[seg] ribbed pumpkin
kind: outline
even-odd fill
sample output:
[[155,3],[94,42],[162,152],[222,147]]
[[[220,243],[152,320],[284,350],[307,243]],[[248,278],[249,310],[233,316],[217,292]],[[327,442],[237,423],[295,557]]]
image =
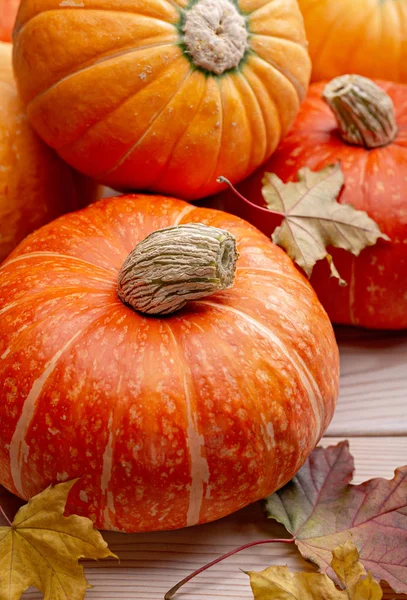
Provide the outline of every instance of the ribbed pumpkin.
[[11,40],[11,36],[14,24],[20,1],[21,0],[0,0],[0,40],[3,41],[8,42]]
[[[407,126],[407,85],[377,82],[377,87],[364,77],[338,77],[326,87],[323,83],[312,85],[292,130],[270,161],[239,186],[239,190],[252,204],[244,203],[226,195],[215,203],[248,219],[270,235],[278,223],[275,217],[266,210],[261,192],[264,172],[275,172],[284,182],[297,180],[298,171],[305,166],[317,171],[328,165],[340,161],[345,177],[345,186],[339,198],[339,202],[352,204],[356,208],[367,212],[390,238],[390,242],[379,241],[374,247],[364,249],[358,258],[342,250],[330,249],[336,265],[341,275],[348,283],[347,287],[339,287],[336,280],[330,278],[327,264],[321,263],[316,266],[311,282],[334,323],[357,325],[374,329],[407,329]],[[324,90],[331,108],[323,98]]]
[[270,156],[293,122],[308,85],[311,68],[306,46],[303,22],[296,0],[192,0],[90,0],[85,3],[54,0],[23,0],[15,32],[14,66],[20,92],[31,122],[41,137],[71,165],[111,187],[122,190],[153,190],[187,199],[199,198],[217,191],[216,177],[221,174],[234,181],[243,179]]
[[11,44],[0,42],[0,262],[8,255],[27,234],[65,212],[76,209],[95,198],[96,186],[85,178],[75,173],[49,148],[42,142],[28,123],[14,83],[11,62]]
[[304,17],[313,69],[312,77],[313,81],[328,80],[345,73],[356,73],[369,77],[407,83],[407,0],[298,0]]
[[[69,510],[92,518],[98,527],[131,531],[170,529],[215,520],[269,494],[292,477],[323,434],[333,414],[338,388],[338,351],[330,322],[307,281],[299,274],[286,254],[251,225],[227,213],[194,207],[178,200],[153,196],[126,196],[104,199],[76,213],[62,217],[26,238],[0,269],[0,484],[26,499],[53,482],[80,477],[69,499]],[[216,229],[216,237],[235,236],[240,255],[233,288],[191,302],[170,316],[144,316],[118,298],[118,275],[122,274],[119,292],[134,279],[129,264],[149,269],[151,257],[163,272],[154,278],[152,299],[155,303],[163,290],[174,299],[190,298],[214,280],[205,274],[215,264],[205,256],[215,238],[199,237],[194,251],[190,245],[195,234],[189,226],[184,243],[153,247],[151,236],[145,242],[149,249],[126,258],[135,246],[157,229],[199,223]],[[144,279],[123,295],[144,300]],[[171,264],[185,289],[169,286]],[[197,248],[199,268],[196,273],[188,271]],[[221,254],[219,265],[230,263],[228,254]]]

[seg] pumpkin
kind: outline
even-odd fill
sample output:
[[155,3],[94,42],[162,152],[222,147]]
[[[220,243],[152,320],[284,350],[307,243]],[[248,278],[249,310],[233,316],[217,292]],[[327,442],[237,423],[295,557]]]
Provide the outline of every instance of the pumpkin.
[[407,0],[298,0],[304,18],[313,68],[312,77],[313,81],[329,80],[342,74],[355,73],[368,77],[407,83],[407,48],[405,42],[407,31]]
[[11,44],[0,42],[0,263],[26,235],[64,212],[76,209],[95,198],[96,186],[88,180],[74,172],[49,148],[43,143],[28,123],[14,83],[11,64]]
[[[170,529],[215,520],[267,495],[293,477],[320,438],[332,417],[338,390],[338,352],[331,324],[311,287],[284,252],[248,223],[222,212],[198,208],[178,200],[156,196],[125,196],[103,199],[78,212],[65,215],[29,236],[0,267],[0,484],[25,499],[54,482],[80,478],[70,494],[68,510],[91,517],[99,528],[135,531]],[[235,243],[239,253],[234,286],[220,292],[219,278],[230,287],[236,262]]]
[[19,5],[20,0],[0,0],[0,41],[11,42],[11,35]]
[[407,329],[407,197],[406,193],[407,167],[407,85],[382,82],[374,83],[362,77],[344,76],[333,80],[327,87],[324,83],[313,84],[291,132],[270,161],[239,186],[239,190],[250,202],[237,202],[236,197],[223,197],[216,204],[243,216],[259,226],[269,236],[279,222],[263,207],[262,180],[265,172],[275,173],[284,181],[296,181],[299,170],[305,166],[317,171],[339,160],[345,176],[345,185],[338,200],[366,212],[390,238],[391,242],[380,241],[374,246],[366,249],[357,257],[342,250],[330,250],[340,274],[349,285],[340,288],[335,279],[330,279],[328,266],[322,262],[316,266],[311,281],[333,322],[375,329]]
[[14,68],[20,92],[31,122],[43,140],[71,165],[112,188],[120,190],[151,190],[188,199],[203,197],[217,191],[216,178],[222,174],[234,182],[243,179],[270,156],[293,122],[308,85],[311,66],[307,51],[302,17],[295,0],[149,0],[92,0],[67,4],[58,0],[23,0],[15,31]]

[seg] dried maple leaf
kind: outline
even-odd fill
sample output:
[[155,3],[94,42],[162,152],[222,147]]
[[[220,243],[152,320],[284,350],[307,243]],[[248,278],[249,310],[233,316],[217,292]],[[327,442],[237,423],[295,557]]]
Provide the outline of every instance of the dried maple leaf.
[[367,575],[363,566],[359,561],[358,551],[352,543],[349,542],[333,550],[332,567],[344,588],[340,590],[336,588],[333,582],[327,575],[311,573],[291,573],[287,567],[272,566],[260,573],[249,572],[250,581],[255,600],[270,600],[274,599],[283,600],[381,600],[383,593],[381,587],[372,577],[371,572]]
[[292,481],[265,501],[266,516],[282,523],[293,536],[302,555],[318,565],[320,571],[334,576],[330,566],[332,549],[352,538],[358,549],[364,566],[369,569],[378,580],[386,580],[397,593],[407,593],[407,466],[397,470],[392,481],[379,478],[371,480],[360,485],[350,485],[354,468],[353,460],[346,441],[336,446],[316,449]]
[[262,192],[269,209],[285,217],[281,225],[275,229],[272,238],[274,243],[284,248],[290,257],[310,276],[317,261],[327,258],[330,265],[332,276],[337,277],[342,285],[346,285],[340,276],[327,249],[329,245],[349,251],[357,257],[364,248],[375,244],[379,238],[390,240],[387,236],[382,234],[378,226],[365,212],[357,210],[349,204],[338,204],[337,199],[344,184],[344,177],[339,163],[314,172],[307,168],[301,169],[298,174],[298,182],[283,183],[276,174],[266,173],[263,182],[264,186]]
[[86,580],[82,566],[77,562],[81,558],[99,559],[116,556],[111,553],[102,537],[89,519],[76,516],[63,517],[68,494],[76,481],[50,487],[30,500],[27,504],[19,509],[11,526],[0,528],[0,600],[18,600],[26,589],[32,586],[44,594],[44,600],[82,600],[89,586]]

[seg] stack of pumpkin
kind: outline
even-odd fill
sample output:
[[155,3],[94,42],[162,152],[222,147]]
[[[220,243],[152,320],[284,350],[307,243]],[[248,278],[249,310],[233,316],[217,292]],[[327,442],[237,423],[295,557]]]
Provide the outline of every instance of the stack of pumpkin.
[[[341,159],[346,181],[340,201],[365,209],[391,239],[366,250],[357,258],[339,250],[337,261],[351,285],[341,290],[318,269],[312,282],[334,321],[395,329],[407,326],[407,212],[403,194],[407,112],[403,84],[378,83],[394,102],[397,123],[368,117],[377,110],[363,111],[366,90],[342,96],[338,82],[333,85],[332,110],[321,100],[324,84],[314,84],[307,93],[311,71],[303,19],[296,0],[22,0],[13,34],[14,84],[11,66],[11,44],[2,43],[0,59],[0,259],[6,259],[0,268],[0,483],[22,498],[30,498],[51,482],[80,478],[70,495],[69,510],[90,516],[99,527],[131,531],[181,527],[216,519],[272,493],[295,474],[324,432],[333,415],[338,389],[338,352],[331,324],[313,289],[284,252],[250,224],[229,213],[244,214],[269,235],[271,226],[260,193],[265,169],[293,181],[302,167],[317,169]],[[314,73],[335,76],[343,69],[375,74],[372,65],[355,53],[355,63],[332,56],[337,51],[316,38],[338,17],[340,1],[302,1],[316,67]],[[186,203],[218,193],[220,175],[239,185],[248,202],[226,192],[205,203],[227,206],[228,214]],[[144,191],[165,195],[123,195],[94,202],[97,192],[95,181],[123,192]],[[393,72],[403,79],[403,56],[394,48]],[[0,34],[7,40],[6,22],[0,22]],[[363,13],[344,11],[362,21]]]

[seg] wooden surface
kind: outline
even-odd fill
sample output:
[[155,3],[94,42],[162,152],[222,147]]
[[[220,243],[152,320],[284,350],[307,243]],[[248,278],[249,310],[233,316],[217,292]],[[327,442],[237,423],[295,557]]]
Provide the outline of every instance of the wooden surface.
[[[341,350],[342,364],[342,389],[336,416],[323,441],[323,445],[336,444],[340,439],[348,438],[356,462],[355,484],[377,476],[391,478],[395,468],[407,463],[407,334],[382,334],[361,332],[356,330],[338,329],[337,335]],[[265,520],[258,505],[254,505],[215,523],[174,532],[132,535],[111,533],[105,534],[111,549],[119,555],[121,562],[86,563],[87,576],[94,588],[87,593],[87,600],[160,600],[168,589],[191,572],[229,550],[251,541],[273,537],[284,537],[284,529]],[[252,600],[248,578],[240,569],[259,571],[273,564],[287,564],[290,568],[300,570],[313,570],[312,566],[305,562],[294,547],[281,544],[257,546],[234,556],[201,575],[179,592],[175,599],[184,600]],[[42,596],[37,592],[28,592],[23,596],[24,600],[39,600]],[[406,598],[385,590],[385,599]]]

